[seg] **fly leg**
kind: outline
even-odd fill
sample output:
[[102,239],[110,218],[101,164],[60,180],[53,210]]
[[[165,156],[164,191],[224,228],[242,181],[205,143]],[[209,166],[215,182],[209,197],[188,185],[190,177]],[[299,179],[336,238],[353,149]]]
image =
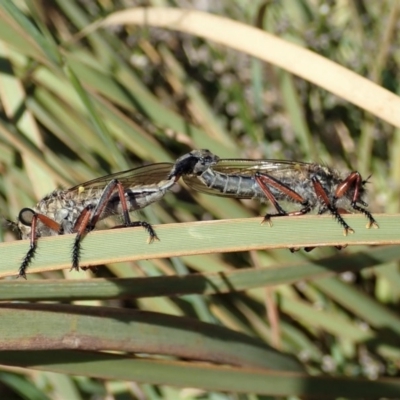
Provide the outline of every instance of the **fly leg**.
[[329,199],[328,195],[320,182],[316,176],[312,176],[311,180],[313,184],[315,192],[318,198],[319,198],[323,205],[318,213],[323,213],[329,211],[344,229],[344,234],[346,237],[348,233],[354,233],[354,231],[345,221],[341,216],[338,209],[335,204],[336,203],[335,198],[333,204]]
[[151,242],[158,238],[151,225],[146,222],[140,221],[136,221],[132,222],[130,218],[123,186],[117,179],[112,179],[104,189],[96,206],[89,206],[83,210],[75,224],[74,230],[77,234],[74,241],[72,259],[72,269],[79,270],[80,249],[80,245],[83,235],[87,232],[89,232],[94,229],[102,214],[108,204],[113,193],[117,188],[121,205],[124,222],[123,226],[125,227],[142,226],[149,233],[149,242]]
[[81,213],[74,226],[73,230],[76,234],[73,245],[72,250],[72,266],[70,270],[71,271],[74,269],[78,271],[79,269],[79,264],[81,249],[81,240],[85,233],[93,229],[94,225],[91,229],[88,225],[91,217],[91,211],[93,210],[93,206],[87,206]]
[[37,229],[38,221],[39,221],[50,229],[62,235],[62,227],[58,223],[44,215],[39,213],[37,213],[33,210],[28,208],[24,208],[19,212],[18,220],[23,224],[31,227],[30,236],[30,247],[23,260],[19,269],[18,277],[22,277],[26,280],[26,269],[28,268],[34,257],[37,249],[37,240],[40,235],[38,234]]
[[[274,207],[278,213],[272,214],[267,213],[264,217],[262,223],[267,222],[272,226],[271,219],[272,217],[285,216],[297,216],[306,214],[311,211],[312,207],[308,200],[304,199],[303,197],[293,190],[288,187],[277,180],[268,175],[257,172],[255,175],[255,180],[265,195]],[[290,198],[293,201],[301,204],[303,208],[297,211],[287,213],[279,204],[277,200],[271,191],[270,187],[274,188]]]
[[[362,181],[361,175],[356,171],[354,171],[337,186],[335,193],[335,200],[336,200],[344,196],[350,189],[354,188],[354,193],[352,199],[351,206],[354,210],[358,211],[366,216],[368,220],[366,227],[369,229],[372,225],[376,228],[379,227],[376,221],[370,212],[364,208],[368,206],[365,202],[360,199],[360,189],[366,181]],[[361,204],[360,207],[357,203]]]
[[[310,203],[296,192],[288,187],[277,180],[265,174],[257,172],[255,175],[255,179],[258,184],[265,195],[275,208],[278,213],[272,214],[267,213],[264,217],[262,223],[267,222],[272,226],[271,217],[286,216],[298,216],[306,214],[310,212],[312,208]],[[277,200],[268,187],[273,187],[289,197],[291,199],[296,202],[301,204],[303,208],[297,211],[291,212],[287,212],[282,209]],[[299,250],[301,248],[291,248],[289,249],[292,253]]]
[[155,240],[159,240],[154,230],[150,224],[144,221],[131,221],[127,204],[124,190],[122,184],[119,182],[117,182],[117,185],[119,196],[121,203],[122,213],[124,221],[123,227],[133,227],[140,226],[144,228],[147,232],[149,234],[148,243],[152,243]]

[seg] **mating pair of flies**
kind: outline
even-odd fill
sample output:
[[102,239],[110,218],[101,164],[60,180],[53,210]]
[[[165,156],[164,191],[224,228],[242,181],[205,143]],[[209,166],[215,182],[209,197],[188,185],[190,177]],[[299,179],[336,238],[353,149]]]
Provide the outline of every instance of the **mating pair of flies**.
[[[149,233],[149,243],[158,238],[150,223],[140,221],[132,221],[129,212],[141,209],[161,199],[175,184],[181,177],[190,188],[207,194],[244,199],[254,199],[271,202],[276,212],[266,214],[263,221],[271,223],[271,217],[304,215],[315,209],[318,214],[330,213],[341,225],[345,235],[354,232],[341,215],[355,210],[365,215],[368,221],[367,228],[378,227],[364,200],[366,181],[355,171],[344,177],[329,167],[313,163],[275,160],[221,159],[207,150],[195,150],[177,159],[175,163],[157,163],[101,177],[65,190],[56,190],[41,200],[33,209],[25,208],[20,211],[16,224],[23,240],[30,238],[30,247],[19,268],[19,276],[26,277],[26,270],[35,255],[38,237],[74,233],[75,237],[72,252],[72,269],[79,270],[80,246],[83,236],[95,228],[98,221],[113,215],[121,215],[123,219],[122,227],[142,226]],[[279,204],[283,201],[298,204],[297,210],[288,212]]]

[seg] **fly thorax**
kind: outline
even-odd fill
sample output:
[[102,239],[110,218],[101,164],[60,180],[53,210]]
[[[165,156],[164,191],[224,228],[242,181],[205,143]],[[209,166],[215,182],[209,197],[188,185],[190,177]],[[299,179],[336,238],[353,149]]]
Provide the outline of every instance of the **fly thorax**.
[[70,213],[70,210],[65,208],[61,208],[63,209],[56,210],[54,214],[54,217],[55,221],[60,222],[65,219],[67,219]]
[[58,222],[61,226],[62,232],[65,233],[72,233],[74,225],[78,217],[77,213],[74,213],[74,208],[61,208],[63,209],[56,210],[54,214],[54,218],[56,222]]

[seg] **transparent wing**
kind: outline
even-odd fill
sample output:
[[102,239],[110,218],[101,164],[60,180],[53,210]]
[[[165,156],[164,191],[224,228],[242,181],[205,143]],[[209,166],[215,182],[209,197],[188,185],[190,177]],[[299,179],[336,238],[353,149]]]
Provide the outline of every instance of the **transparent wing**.
[[264,160],[242,159],[220,159],[216,165],[212,167],[215,171],[231,175],[251,176],[258,172],[264,172],[272,175],[276,172],[282,173],[285,171],[301,170],[305,167],[310,165],[309,163],[286,160],[276,160],[272,159]]
[[123,186],[127,188],[130,187],[157,184],[162,181],[166,180],[174,164],[172,163],[156,163],[144,166],[143,166],[120,172],[100,177],[75,186],[67,190],[67,192],[71,192],[92,189],[97,189],[102,190],[111,180],[116,179],[121,182]]
[[208,187],[201,182],[197,176],[189,175],[183,175],[182,178],[189,188],[199,192],[211,195],[223,197],[233,197],[237,198],[239,197],[233,195],[233,194],[221,192],[221,191],[214,188],[212,188]]
[[[211,167],[216,172],[230,176],[235,176],[250,177],[254,176],[256,172],[268,174],[270,176],[279,179],[286,175],[291,175],[301,173],[308,168],[312,164],[303,162],[284,160],[276,160],[272,159],[268,160],[236,159],[220,159],[217,164]],[[195,175],[186,175],[182,177],[184,181],[190,188],[199,192],[211,195],[225,197],[244,198],[252,198],[252,195],[244,196],[239,196],[233,193],[221,192],[219,189],[208,187]]]

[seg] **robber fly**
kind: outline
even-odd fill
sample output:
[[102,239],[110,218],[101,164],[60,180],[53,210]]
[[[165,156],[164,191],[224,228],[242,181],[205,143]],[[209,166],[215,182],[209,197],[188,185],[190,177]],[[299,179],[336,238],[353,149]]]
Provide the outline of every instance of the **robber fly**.
[[[244,199],[256,199],[262,201],[269,200],[275,209],[275,213],[267,213],[262,221],[271,224],[271,217],[304,215],[317,208],[319,214],[330,213],[344,229],[344,235],[354,232],[341,215],[355,210],[365,215],[368,220],[367,228],[379,226],[370,212],[365,208],[369,205],[363,200],[366,191],[365,186],[368,180],[363,180],[358,172],[354,171],[345,176],[341,175],[333,169],[319,164],[293,161],[276,160],[220,159],[207,150],[195,150],[178,159],[173,170],[181,171],[185,183],[191,188],[207,194]],[[280,206],[281,201],[299,204],[300,210],[288,212]]]
[[24,208],[20,211],[16,225],[23,239],[30,239],[30,247],[23,260],[19,270],[19,276],[26,278],[26,270],[34,257],[37,247],[37,239],[41,237],[72,233],[76,233],[72,251],[72,269],[79,270],[80,243],[84,234],[94,229],[98,221],[113,215],[123,215],[123,227],[141,226],[149,233],[149,243],[158,238],[151,225],[143,221],[132,221],[128,212],[141,209],[156,201],[160,200],[175,183],[179,176],[171,173],[172,163],[157,163],[105,176],[89,181],[66,190],[56,190],[42,199],[33,209]]

